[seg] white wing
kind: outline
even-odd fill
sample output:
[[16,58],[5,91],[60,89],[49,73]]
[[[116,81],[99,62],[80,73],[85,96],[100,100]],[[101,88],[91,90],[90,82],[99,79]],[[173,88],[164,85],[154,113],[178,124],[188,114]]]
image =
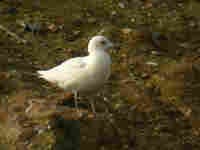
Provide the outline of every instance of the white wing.
[[50,70],[53,71],[58,71],[60,72],[66,70],[66,71],[69,70],[70,70],[70,71],[84,68],[87,64],[87,57],[75,57],[77,58],[72,58],[55,67],[49,70],[50,72]]
[[85,69],[87,65],[87,61],[88,57],[77,57],[68,60],[57,66],[49,70],[45,71],[38,71],[39,74],[41,78],[43,78],[51,82],[52,82],[60,84],[65,84],[69,81],[74,79],[74,78],[78,77],[81,72]]

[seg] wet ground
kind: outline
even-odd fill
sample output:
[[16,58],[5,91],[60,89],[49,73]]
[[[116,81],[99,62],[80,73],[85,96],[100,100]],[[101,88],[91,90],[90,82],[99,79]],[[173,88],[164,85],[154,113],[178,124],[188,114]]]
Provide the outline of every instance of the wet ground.
[[[199,14],[200,2],[196,0],[126,0],[122,1],[116,0],[84,0],[69,1],[62,0],[58,1],[48,0],[42,1],[0,0],[0,108],[0,150],[76,150],[80,149],[121,150],[131,149],[138,150],[172,150],[200,149],[200,39],[200,19]],[[39,69],[48,69],[57,65],[69,58],[86,55],[88,41],[93,35],[101,34],[106,36],[115,43],[116,48],[109,51],[113,61],[111,78],[98,95],[81,97],[79,106],[84,116],[79,116],[74,108],[73,95],[62,90],[38,78],[35,73]],[[88,101],[95,98],[96,116],[92,113]]]

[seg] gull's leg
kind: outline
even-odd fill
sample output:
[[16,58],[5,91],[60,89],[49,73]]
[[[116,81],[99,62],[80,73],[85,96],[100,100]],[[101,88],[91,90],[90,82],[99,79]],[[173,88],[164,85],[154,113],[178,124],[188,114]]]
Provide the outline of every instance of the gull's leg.
[[93,113],[96,114],[94,102],[94,100],[89,100],[90,102],[91,108]]
[[75,106],[76,109],[79,114],[80,112],[78,106],[78,92],[76,90],[74,93]]

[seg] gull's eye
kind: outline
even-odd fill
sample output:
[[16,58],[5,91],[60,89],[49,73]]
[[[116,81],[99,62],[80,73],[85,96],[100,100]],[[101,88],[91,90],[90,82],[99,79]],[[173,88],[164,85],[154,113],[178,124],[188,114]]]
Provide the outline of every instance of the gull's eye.
[[104,40],[100,42],[103,46],[104,45],[106,44],[106,41]]

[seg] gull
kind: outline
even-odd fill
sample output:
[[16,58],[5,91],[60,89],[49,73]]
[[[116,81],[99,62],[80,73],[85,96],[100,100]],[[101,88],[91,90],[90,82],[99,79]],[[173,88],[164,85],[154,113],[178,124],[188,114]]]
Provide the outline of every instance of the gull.
[[[47,70],[41,70],[36,72],[39,74],[39,77],[44,79],[50,82],[55,84],[59,87],[69,92],[73,92],[75,97],[75,107],[78,108],[77,98],[77,94],[79,93],[88,94],[94,93],[100,90],[108,79],[110,75],[111,71],[111,60],[110,56],[107,51],[109,48],[113,47],[113,46],[112,42],[107,39],[106,37],[98,35],[99,36],[95,36],[89,41],[88,48],[88,56],[82,57],[77,57],[69,59],[65,61],[59,65],[51,69]],[[93,104],[94,103],[90,103],[92,107],[93,112],[95,112]]]

